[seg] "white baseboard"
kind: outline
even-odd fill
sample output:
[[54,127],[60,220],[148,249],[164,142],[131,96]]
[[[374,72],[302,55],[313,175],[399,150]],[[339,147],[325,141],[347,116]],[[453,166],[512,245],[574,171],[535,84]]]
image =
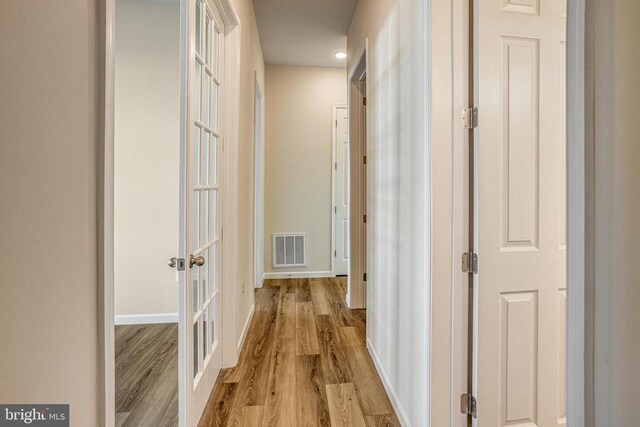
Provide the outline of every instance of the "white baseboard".
[[284,271],[282,272],[268,272],[263,274],[263,280],[274,279],[297,278],[317,278],[334,277],[331,271],[312,271],[290,272]]
[[243,345],[255,310],[255,305],[252,305],[251,307],[243,328],[240,338],[237,344],[237,347],[238,355]]
[[367,348],[371,356],[377,371],[382,381],[384,387],[400,422],[403,427],[412,427],[405,412],[399,400],[399,399],[391,385],[387,374],[383,367],[375,349],[369,338],[367,338]]
[[129,315],[116,315],[114,318],[114,324],[117,325],[149,324],[170,323],[178,323],[178,313],[160,313],[158,314],[151,314]]

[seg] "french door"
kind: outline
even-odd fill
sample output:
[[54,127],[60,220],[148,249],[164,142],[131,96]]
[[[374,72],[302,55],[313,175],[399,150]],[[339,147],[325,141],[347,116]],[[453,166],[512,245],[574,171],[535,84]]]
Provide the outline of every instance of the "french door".
[[181,234],[181,246],[185,255],[184,310],[186,315],[182,318],[185,349],[181,375],[181,396],[185,397],[180,426],[196,426],[198,422],[222,365],[221,313],[222,287],[222,211],[223,195],[221,191],[223,174],[220,102],[223,81],[224,39],[224,24],[214,2],[210,0],[188,0],[189,28],[187,79],[187,123],[184,178],[185,192],[183,203],[184,230]]

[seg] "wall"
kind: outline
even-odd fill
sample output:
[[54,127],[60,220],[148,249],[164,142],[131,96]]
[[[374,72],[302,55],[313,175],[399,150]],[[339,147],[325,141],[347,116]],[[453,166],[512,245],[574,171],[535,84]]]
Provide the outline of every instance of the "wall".
[[428,393],[430,290],[430,183],[430,139],[427,131],[428,107],[425,31],[426,14],[425,2],[417,0],[360,0],[348,36],[348,62],[350,71],[357,65],[368,37],[367,99],[369,130],[367,169],[368,176],[367,243],[368,262],[367,281],[367,331],[370,350],[388,385],[398,413],[407,425],[422,426],[427,424],[429,416]]
[[[332,159],[333,104],[347,104],[347,77],[345,69],[330,68],[277,66],[268,65],[266,69],[265,176],[265,272],[301,271],[320,272],[329,275],[331,271]],[[272,257],[272,233],[307,232],[307,265],[303,268],[274,269]]]
[[238,182],[238,221],[237,252],[238,268],[237,275],[238,279],[236,300],[237,304],[236,330],[238,334],[237,340],[241,339],[246,328],[248,318],[254,303],[253,283],[255,283],[254,276],[254,188],[254,82],[256,81],[264,89],[265,69],[253,7],[252,0],[234,0],[241,24],[240,93],[239,107],[240,111],[239,118],[240,124],[239,129],[238,166],[236,171]]
[[179,4],[143,1],[117,0],[116,7],[115,103],[115,209],[114,215],[115,237],[115,315],[178,313],[178,289],[174,270],[167,268],[166,261],[178,252],[179,194],[179,106]]
[[640,398],[640,357],[640,290],[636,261],[640,255],[640,193],[637,186],[640,181],[640,153],[638,112],[640,108],[640,78],[637,71],[640,66],[640,51],[637,47],[640,42],[640,3],[634,0],[594,0],[594,24],[587,27],[594,29],[595,45],[595,293],[595,426],[629,426],[638,424],[637,403]]
[[97,418],[97,368],[98,354],[96,177],[97,87],[96,72],[97,8],[94,0],[3,0],[0,4],[0,144],[2,151],[0,158],[0,237],[0,272],[0,403],[70,403],[72,426],[95,426]]

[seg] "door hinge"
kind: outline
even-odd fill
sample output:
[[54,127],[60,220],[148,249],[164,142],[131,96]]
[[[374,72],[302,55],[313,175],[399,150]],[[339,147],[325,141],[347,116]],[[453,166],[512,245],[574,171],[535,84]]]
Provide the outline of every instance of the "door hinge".
[[466,393],[461,395],[460,402],[460,409],[462,414],[470,415],[474,418],[477,418],[477,402],[474,396],[470,393]]
[[363,97],[363,106],[366,106],[367,104],[367,98],[365,97]]
[[367,156],[365,156],[367,155],[363,156],[363,164],[365,164],[366,166],[367,162]]
[[367,273],[363,273],[363,281],[366,282],[367,280]]
[[465,128],[470,129],[475,129],[478,125],[478,108],[476,107],[463,108],[463,120]]
[[334,250],[334,257],[337,257],[337,250]]
[[462,254],[462,271],[465,273],[478,274],[478,255],[473,252],[466,252]]
[[365,213],[363,216],[363,223],[367,223],[367,216]]
[[180,271],[184,271],[186,267],[186,262],[185,258],[180,258],[172,257],[168,262],[168,266],[171,268],[176,268],[176,270]]
[[221,228],[220,231],[220,241],[223,241],[224,235],[224,228]]
[[335,162],[334,165],[334,169],[337,170],[337,162]]
[[334,207],[334,213],[337,214],[337,207]]

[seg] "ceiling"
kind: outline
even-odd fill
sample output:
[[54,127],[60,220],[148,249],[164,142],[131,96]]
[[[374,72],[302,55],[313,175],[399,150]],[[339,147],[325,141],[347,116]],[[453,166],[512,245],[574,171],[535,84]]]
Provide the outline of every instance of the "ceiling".
[[358,0],[254,0],[254,5],[256,17],[265,63],[271,65],[319,66],[326,67],[346,67],[346,60],[337,60],[334,55],[334,51],[346,51],[346,37]]

